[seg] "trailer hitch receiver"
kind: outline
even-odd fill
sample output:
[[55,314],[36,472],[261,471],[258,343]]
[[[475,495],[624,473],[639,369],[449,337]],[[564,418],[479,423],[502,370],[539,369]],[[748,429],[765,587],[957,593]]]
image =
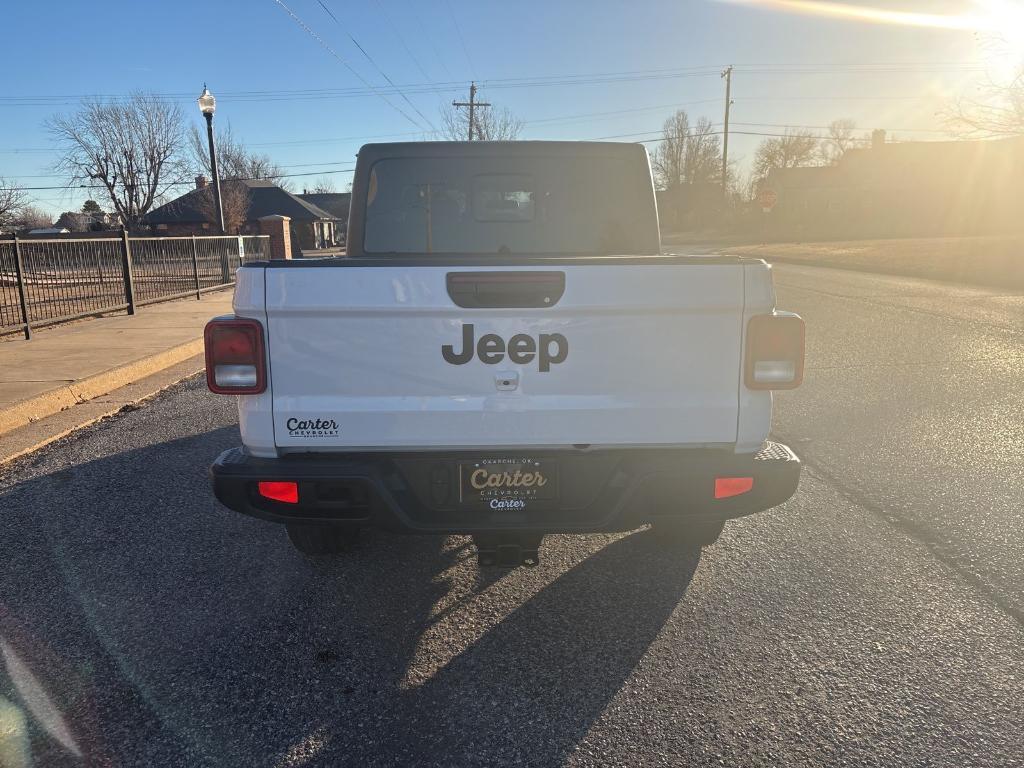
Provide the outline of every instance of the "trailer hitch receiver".
[[504,534],[477,534],[472,537],[478,553],[478,562],[480,566],[516,567],[521,565],[529,567],[534,567],[539,564],[539,549],[544,535],[534,534],[502,533]]

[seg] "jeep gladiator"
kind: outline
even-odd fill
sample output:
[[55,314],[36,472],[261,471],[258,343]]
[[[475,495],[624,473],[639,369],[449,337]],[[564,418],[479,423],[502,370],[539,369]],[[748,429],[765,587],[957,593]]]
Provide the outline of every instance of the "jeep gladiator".
[[210,469],[215,497],[232,510],[284,524],[295,547],[308,554],[340,552],[363,526],[426,534],[471,534],[482,564],[536,564],[543,534],[628,531],[649,524],[693,545],[713,543],[727,520],[776,506],[796,492],[801,464],[790,448],[769,440],[773,390],[798,387],[803,373],[804,325],[798,315],[777,311],[769,264],[757,259],[662,254],[654,189],[646,150],[638,144],[575,142],[425,142],[366,145],[360,150],[353,182],[346,257],[245,263],[238,271],[232,315],[211,320],[205,332],[208,386],[216,393],[237,395],[242,445],[220,455]]

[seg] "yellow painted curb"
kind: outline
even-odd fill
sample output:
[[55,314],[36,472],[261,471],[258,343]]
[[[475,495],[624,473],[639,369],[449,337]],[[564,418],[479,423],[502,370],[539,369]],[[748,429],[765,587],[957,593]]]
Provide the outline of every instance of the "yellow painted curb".
[[109,393],[113,390],[170,367],[203,351],[203,339],[199,338],[118,367],[60,387],[0,409],[0,434],[6,433],[75,405]]

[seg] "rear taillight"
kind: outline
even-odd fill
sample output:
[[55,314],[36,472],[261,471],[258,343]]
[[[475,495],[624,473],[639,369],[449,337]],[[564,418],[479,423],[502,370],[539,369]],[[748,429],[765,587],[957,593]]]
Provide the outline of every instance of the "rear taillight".
[[743,494],[751,491],[753,487],[754,481],[754,477],[717,477],[715,480],[715,490],[714,495],[716,499],[728,498]]
[[297,504],[299,500],[298,483],[287,481],[261,481],[257,483],[260,495],[268,499],[280,502],[292,504]]
[[794,313],[777,312],[769,315],[758,315],[751,318],[747,328],[745,366],[745,383],[748,388],[758,390],[792,389],[800,385],[803,377],[805,331],[804,320]]
[[266,390],[265,358],[262,326],[258,321],[244,318],[213,319],[207,325],[204,331],[207,384],[212,392],[222,394],[257,394]]

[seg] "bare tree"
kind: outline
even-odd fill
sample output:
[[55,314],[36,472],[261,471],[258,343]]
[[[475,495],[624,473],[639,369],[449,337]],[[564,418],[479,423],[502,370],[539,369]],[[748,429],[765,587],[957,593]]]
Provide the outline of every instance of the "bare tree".
[[68,175],[70,182],[100,182],[121,221],[128,227],[138,226],[143,216],[176,184],[184,180],[187,170],[181,158],[182,114],[180,107],[154,96],[137,92],[122,100],[86,99],[75,114],[56,116],[47,121],[47,128],[63,149],[56,168]]
[[[269,155],[252,152],[234,135],[229,124],[216,132],[216,147],[219,173],[222,179],[271,180],[283,188],[288,188],[287,183],[283,178],[285,170],[271,160]],[[192,124],[189,133],[189,144],[194,164],[208,177],[212,178],[207,135]]]
[[1017,136],[1024,135],[1024,70],[1008,83],[989,83],[982,90],[981,98],[972,100],[962,99],[954,104],[944,115],[950,130],[960,138],[975,139]]
[[840,119],[829,122],[828,137],[820,141],[819,148],[820,160],[823,165],[836,165],[846,153],[861,141],[855,137],[856,123],[853,119]]
[[768,138],[761,142],[755,153],[753,168],[755,178],[762,181],[772,169],[789,168],[814,164],[819,152],[819,138],[805,130],[787,130],[783,136]]
[[26,204],[26,196],[23,190],[13,182],[0,176],[0,228],[10,228],[16,215]]
[[[479,140],[492,141],[510,141],[518,139],[522,131],[523,122],[508,109],[491,106],[477,108],[474,112],[474,137]],[[455,141],[462,141],[468,139],[469,121],[469,113],[467,109],[454,107],[450,103],[441,107],[441,130],[442,138]]]
[[709,183],[720,183],[721,167],[721,142],[710,120],[702,116],[691,129],[688,114],[683,110],[679,110],[666,120],[663,126],[663,138],[652,156],[652,166],[658,185],[664,189],[671,189],[685,185]]
[[980,139],[1019,136],[1024,135],[1024,62],[1021,61],[1019,47],[1013,39],[1002,34],[985,34],[978,41],[992,61],[1005,59],[1017,62],[1013,74],[999,80],[990,74],[986,82],[978,87],[978,95],[974,98],[961,98],[942,113],[948,128],[957,137],[965,139]]
[[691,133],[688,114],[683,110],[679,110],[663,123],[663,137],[652,156],[652,167],[657,184],[664,189],[672,189],[686,184],[686,149]]
[[[248,188],[244,182],[230,179],[221,182],[221,200],[224,219],[225,234],[235,234],[239,233],[243,224],[247,221],[251,198]],[[212,224],[219,224],[217,216],[216,201],[211,184],[205,187],[194,191],[196,207],[206,220]]]
[[303,192],[314,194],[324,194],[337,192],[334,182],[331,178],[325,176],[317,179],[313,184],[303,191]]
[[49,213],[37,207],[30,205],[24,205],[17,212],[13,218],[13,224],[16,229],[24,231],[39,228],[47,228],[52,226],[53,219]]
[[689,184],[712,183],[720,183],[721,169],[721,144],[720,137],[714,132],[713,125],[708,118],[702,117],[697,122],[687,143],[686,154],[686,176]]

